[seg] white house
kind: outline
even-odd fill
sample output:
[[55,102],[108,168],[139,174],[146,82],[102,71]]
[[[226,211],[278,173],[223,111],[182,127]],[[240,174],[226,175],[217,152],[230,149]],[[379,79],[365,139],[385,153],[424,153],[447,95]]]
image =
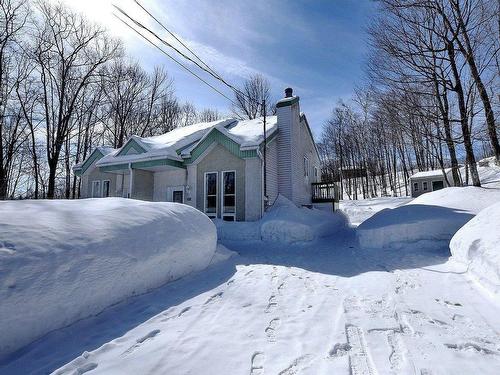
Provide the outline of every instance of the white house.
[[[313,184],[320,181],[320,162],[317,148],[305,115],[300,112],[299,97],[292,95],[292,89],[286,89],[286,97],[277,102],[277,114],[266,118],[266,143],[263,134],[263,119],[246,120],[228,119],[182,127],[162,135],[144,138],[133,136],[119,149],[97,147],[84,162],[74,166],[74,171],[81,179],[81,198],[116,196],[155,201],[170,201],[188,204],[204,212],[210,217],[233,221],[256,220],[262,217],[266,205],[271,205],[280,193],[298,205],[308,205],[312,204]],[[266,148],[266,178],[264,179],[264,144]],[[315,185],[313,190],[318,191],[319,185]]]
[[415,173],[410,177],[411,189],[411,196],[416,197],[427,192],[439,190],[450,186],[454,186],[454,183],[452,175],[452,168],[446,168],[443,173],[442,169],[419,172]]

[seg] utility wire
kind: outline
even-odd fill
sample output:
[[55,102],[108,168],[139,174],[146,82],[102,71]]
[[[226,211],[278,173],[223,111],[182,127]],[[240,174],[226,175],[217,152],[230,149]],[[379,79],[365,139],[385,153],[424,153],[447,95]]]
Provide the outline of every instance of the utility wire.
[[213,77],[221,82],[229,88],[234,91],[234,93],[242,97],[251,102],[255,102],[258,106],[262,104],[255,100],[230,83],[214,70],[179,38],[170,30],[156,17],[137,0],[134,0],[138,6],[185,48],[200,62],[198,62],[192,59],[173,45],[162,38],[156,33],[144,25],[133,18],[116,5],[112,5],[139,27],[145,30],[168,47],[172,49],[186,59]]
[[161,52],[185,70],[202,82],[216,92],[225,98],[229,101],[234,105],[237,104],[230,98],[218,89],[197,74],[176,59],[144,35],[138,30],[129,24],[119,16],[115,13],[113,13],[114,16],[132,30],[140,36],[150,44]]
[[192,50],[179,38],[162,23],[147,9],[137,0],[135,0],[135,3],[154,20],[166,31],[185,48],[203,65],[215,75],[220,78],[222,79],[222,77],[207,64]]

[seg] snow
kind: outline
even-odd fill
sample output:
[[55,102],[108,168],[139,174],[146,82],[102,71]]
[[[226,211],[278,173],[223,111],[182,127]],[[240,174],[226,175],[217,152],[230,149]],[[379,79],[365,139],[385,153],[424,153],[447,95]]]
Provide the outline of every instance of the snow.
[[[258,146],[264,141],[263,132],[263,119],[259,118],[256,119],[239,121],[235,124],[221,130],[227,135],[238,143],[242,149],[249,148],[253,148]],[[268,137],[274,133],[277,129],[277,116],[268,116],[266,119],[266,136]]]
[[[1,374],[145,374],[294,374],[317,375],[434,374],[495,375],[500,373],[500,302],[497,294],[491,293],[470,277],[487,276],[488,280],[478,280],[485,285],[495,281],[496,264],[485,263],[498,257],[498,202],[498,190],[492,187],[485,188],[452,188],[422,196],[410,204],[401,205],[402,199],[376,199],[348,206],[345,211],[352,223],[360,221],[361,216],[385,206],[394,208],[381,211],[360,225],[358,230],[372,220],[398,225],[396,218],[386,219],[396,210],[409,210],[408,216],[400,216],[400,225],[415,224],[426,244],[408,241],[396,249],[388,245],[375,249],[358,242],[355,229],[344,226],[333,226],[312,240],[295,242],[261,240],[262,221],[251,223],[216,223],[224,238],[218,252],[209,267],[112,306],[100,313],[51,332],[0,362]],[[276,207],[269,220],[280,220],[283,227],[293,227],[297,223],[319,223],[309,216],[313,210],[294,208],[285,201]],[[439,230],[448,240],[433,239],[434,225],[445,227],[478,213],[456,235],[451,244],[452,258],[447,245],[452,233]],[[403,231],[395,227],[394,235]]]
[[311,242],[291,245],[264,241],[226,241],[224,245],[240,254],[228,260],[107,309],[101,314],[52,333],[27,347],[9,362],[0,364],[1,374],[36,373],[73,374],[92,369],[89,374],[282,374],[414,374],[497,374],[500,367],[499,335],[496,329],[500,324],[500,305],[476,288],[454,263],[449,262],[445,247],[429,252],[412,250],[396,253],[389,250],[371,251],[358,247],[351,232],[347,231],[341,236],[336,235]]
[[374,198],[358,200],[343,200],[339,202],[339,209],[349,217],[350,225],[357,226],[381,210],[388,208],[396,208],[409,202],[414,198],[406,197],[383,197],[379,198]]
[[215,254],[216,244],[216,229],[212,222],[203,214],[191,207],[172,203],[152,203],[118,198],[69,201],[0,201],[0,358],[49,332],[100,312],[106,308],[130,296],[140,294],[175,279],[208,266]]
[[[106,152],[104,157],[97,162],[97,166],[102,166],[120,163],[128,163],[143,160],[153,160],[167,157],[173,160],[183,161],[182,157],[189,157],[192,150],[200,142],[214,129],[216,129],[240,145],[241,150],[257,148],[263,140],[263,122],[261,118],[250,120],[239,120],[232,118],[227,119],[195,124],[175,129],[162,135],[147,137],[144,138],[134,135],[131,138],[144,148],[146,152],[138,154],[121,155],[117,156],[120,150],[115,150],[112,152]],[[266,117],[266,133],[267,137],[271,136],[277,129],[277,116]],[[181,156],[177,153],[181,150]]]
[[308,242],[327,236],[331,235],[346,229],[348,225],[346,218],[342,213],[327,212],[323,210],[304,208],[306,207],[298,207],[292,202],[280,194],[271,208],[266,212],[261,220],[253,222],[234,222],[216,221],[219,239],[224,240],[258,240],[287,243]]
[[450,243],[450,249],[454,260],[467,265],[467,269],[471,276],[494,294],[500,294],[500,202],[483,210],[475,217],[460,229],[453,237]]
[[476,214],[484,208],[500,200],[500,189],[479,188],[470,186],[471,187],[452,187],[424,194],[405,205],[392,209],[382,210],[359,225],[357,229],[357,236],[361,246],[371,248],[392,247],[396,248],[407,247],[409,243],[422,247],[435,246],[434,241],[440,241],[447,245],[456,231],[471,219]]
[[[436,170],[434,170],[424,171],[418,172],[412,175],[411,178],[419,178],[438,177],[443,177],[443,171],[440,169]],[[446,174],[451,172],[451,168],[446,168],[445,171]]]

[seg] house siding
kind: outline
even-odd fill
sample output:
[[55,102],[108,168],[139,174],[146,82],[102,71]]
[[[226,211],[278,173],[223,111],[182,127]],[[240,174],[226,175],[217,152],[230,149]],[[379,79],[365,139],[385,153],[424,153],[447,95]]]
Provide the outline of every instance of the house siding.
[[154,172],[154,188],[153,201],[173,201],[173,190],[180,190],[184,191],[184,201],[186,201],[185,189],[186,183],[186,170],[182,169],[178,169],[161,172]]
[[245,215],[244,220],[251,221],[259,220],[262,216],[264,207],[263,194],[263,171],[261,158],[252,158],[250,159],[245,159],[245,175],[250,177],[244,181],[245,207]]
[[80,198],[92,198],[92,181],[98,180],[101,181],[101,193],[102,191],[102,181],[106,180],[110,180],[110,189],[109,193],[110,197],[117,196],[117,189],[116,174],[102,172],[94,166],[90,166],[82,176],[81,179]]
[[268,199],[269,199],[268,204],[272,205],[276,199],[278,195],[278,179],[278,142],[276,139],[271,142],[267,145],[266,160],[266,187]]
[[147,171],[146,170],[132,169],[133,174],[132,177],[133,178],[132,185],[132,198],[137,199],[149,201],[153,201],[154,176],[153,172]]
[[298,103],[291,106],[281,107],[277,108],[277,119],[279,133],[277,140],[277,147],[279,156],[278,165],[278,190],[280,194],[293,201],[292,182],[292,122],[292,106],[298,107]]
[[[320,168],[320,162],[316,150],[314,142],[310,135],[306,120],[301,120],[299,126],[298,125],[297,138],[295,143],[297,152],[294,156],[294,174],[293,179],[294,201],[296,204],[303,205],[307,205],[311,204],[312,194],[312,190],[311,183],[316,182],[314,175],[314,168]],[[308,176],[305,176],[304,169],[304,156],[308,159],[309,168],[308,171]]]
[[218,210],[217,218],[221,218],[221,212],[222,202],[221,195],[221,171],[236,170],[236,220],[241,221],[245,220],[245,192],[246,188],[245,181],[245,160],[238,158],[218,143],[197,163],[196,174],[196,208],[204,213],[204,178],[205,172],[218,172],[218,194],[217,198]]
[[[277,147],[278,161],[278,192],[298,205],[307,205],[311,204],[311,183],[316,181],[314,174],[314,167],[319,169],[320,163],[312,137],[306,121],[300,114],[299,102],[297,101],[291,105],[277,108],[278,124],[279,131]],[[307,157],[309,162],[309,176],[304,176],[304,157]]]
[[[453,181],[452,172],[447,172],[447,178],[450,184],[447,184],[444,176],[440,176],[418,177],[410,177],[411,196],[415,198],[423,194],[434,191],[432,185],[433,182],[442,182],[444,187],[454,186]],[[423,190],[423,182],[427,182],[427,190]],[[418,189],[419,190],[415,191],[414,183],[418,184]]]

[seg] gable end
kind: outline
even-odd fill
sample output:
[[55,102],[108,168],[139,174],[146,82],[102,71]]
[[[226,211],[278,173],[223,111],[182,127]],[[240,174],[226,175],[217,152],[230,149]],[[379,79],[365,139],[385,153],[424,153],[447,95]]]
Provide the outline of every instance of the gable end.
[[123,147],[120,151],[116,156],[130,155],[133,154],[141,154],[146,152],[146,151],[135,139],[131,138]]

